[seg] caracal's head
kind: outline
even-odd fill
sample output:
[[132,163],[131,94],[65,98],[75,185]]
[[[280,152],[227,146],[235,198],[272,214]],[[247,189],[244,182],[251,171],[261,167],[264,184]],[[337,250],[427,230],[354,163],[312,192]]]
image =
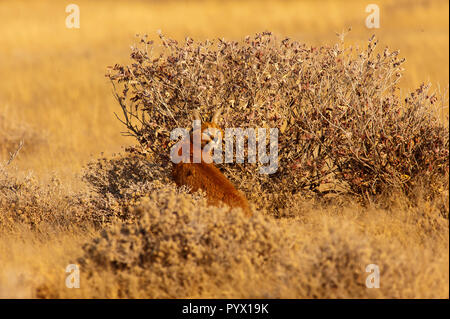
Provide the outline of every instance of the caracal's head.
[[[224,136],[223,131],[218,124],[221,114],[222,109],[218,109],[213,115],[210,122],[201,122],[201,144],[202,148],[212,141],[220,141]],[[197,110],[194,113],[194,119],[202,121],[200,115]]]

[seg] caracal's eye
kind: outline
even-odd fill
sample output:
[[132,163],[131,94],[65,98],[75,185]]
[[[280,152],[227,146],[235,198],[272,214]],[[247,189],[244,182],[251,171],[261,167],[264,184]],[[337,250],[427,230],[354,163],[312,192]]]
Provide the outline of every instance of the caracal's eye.
[[211,141],[217,139],[215,138],[220,138],[221,134],[221,132],[219,129],[215,128],[210,128],[212,129],[205,130],[202,135],[202,137],[204,140]]
[[212,139],[211,135],[209,134],[211,133],[204,131],[206,132],[202,132],[202,140],[209,141],[213,140]]

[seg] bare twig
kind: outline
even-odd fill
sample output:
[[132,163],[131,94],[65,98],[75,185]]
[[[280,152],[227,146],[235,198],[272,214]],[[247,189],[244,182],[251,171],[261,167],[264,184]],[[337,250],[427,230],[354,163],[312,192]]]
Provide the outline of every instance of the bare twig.
[[16,158],[22,148],[24,144],[24,142],[25,141],[21,140],[18,146],[14,152],[10,153],[10,157],[8,161],[6,162],[6,166],[10,165],[12,161]]

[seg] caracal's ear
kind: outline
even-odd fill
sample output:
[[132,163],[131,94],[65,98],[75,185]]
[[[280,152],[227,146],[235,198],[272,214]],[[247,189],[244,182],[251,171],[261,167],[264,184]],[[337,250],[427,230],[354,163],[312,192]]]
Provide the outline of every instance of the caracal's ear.
[[214,114],[212,118],[211,122],[217,124],[218,121],[220,117],[222,112],[222,108],[219,108]]
[[201,121],[201,117],[199,112],[196,108],[193,112],[194,120],[198,120]]

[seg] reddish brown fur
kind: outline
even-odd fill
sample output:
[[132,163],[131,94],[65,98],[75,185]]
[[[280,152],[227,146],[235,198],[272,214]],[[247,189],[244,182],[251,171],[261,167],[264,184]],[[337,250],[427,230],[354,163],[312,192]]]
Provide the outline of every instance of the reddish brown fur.
[[[203,158],[201,163],[193,163],[193,152],[192,133],[191,135],[190,146],[191,154],[190,163],[185,163],[181,162],[173,166],[173,178],[178,186],[189,186],[193,192],[194,192],[200,189],[206,192],[209,205],[218,206],[223,202],[232,208],[237,207],[241,207],[248,216],[252,215],[248,202],[244,195],[237,190],[234,186],[213,163],[204,163]],[[205,123],[202,127],[202,131],[209,127],[218,128],[214,123]]]

